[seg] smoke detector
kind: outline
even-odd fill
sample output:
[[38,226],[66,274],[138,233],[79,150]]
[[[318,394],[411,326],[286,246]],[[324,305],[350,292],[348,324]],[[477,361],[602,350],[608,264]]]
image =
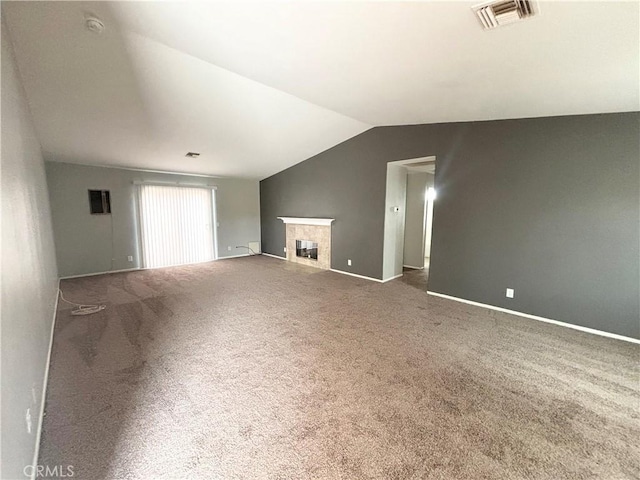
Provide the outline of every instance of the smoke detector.
[[100,34],[104,31],[105,27],[103,22],[96,17],[92,16],[86,16],[85,19],[85,26],[87,30],[91,32],[96,34]]
[[533,16],[539,14],[539,8],[536,0],[497,0],[473,6],[472,9],[478,18],[484,29],[488,30],[509,24],[515,23]]
[[198,158],[200,155],[200,153],[194,152],[189,152],[184,156],[191,158]]

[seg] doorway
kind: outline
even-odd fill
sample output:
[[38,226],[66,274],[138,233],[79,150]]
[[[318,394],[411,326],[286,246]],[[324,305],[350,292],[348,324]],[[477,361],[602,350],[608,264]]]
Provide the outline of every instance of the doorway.
[[140,184],[139,189],[139,203],[141,243],[143,264],[143,268],[155,268],[204,262],[214,260],[216,255],[214,224],[215,206],[215,190],[210,187],[189,187],[170,185]]
[[436,158],[431,156],[387,163],[387,179],[383,265],[383,280],[389,280],[403,275],[415,277],[418,282],[426,287],[431,256],[431,236],[433,225],[433,207],[435,199],[435,180]]

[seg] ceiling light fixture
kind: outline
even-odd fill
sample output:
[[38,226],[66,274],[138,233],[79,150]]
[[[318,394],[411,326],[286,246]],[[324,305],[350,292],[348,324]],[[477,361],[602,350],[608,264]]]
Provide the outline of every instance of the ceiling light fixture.
[[104,23],[96,17],[92,16],[85,16],[85,26],[87,30],[91,32],[96,34],[100,34],[104,31],[105,27]]
[[200,155],[200,153],[194,152],[188,152],[186,155],[186,157],[193,158],[198,158]]

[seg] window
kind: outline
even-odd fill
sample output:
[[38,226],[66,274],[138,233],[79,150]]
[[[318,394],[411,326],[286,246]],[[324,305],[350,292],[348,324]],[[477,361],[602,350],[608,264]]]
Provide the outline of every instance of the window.
[[214,205],[215,197],[212,188],[165,186],[143,184],[139,186],[140,228],[142,236],[143,267],[150,268],[203,262],[215,259],[215,251],[213,223],[215,209]]

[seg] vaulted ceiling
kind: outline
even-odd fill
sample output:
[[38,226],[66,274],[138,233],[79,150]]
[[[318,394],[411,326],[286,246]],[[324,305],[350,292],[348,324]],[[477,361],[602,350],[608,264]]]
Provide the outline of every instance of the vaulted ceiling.
[[[3,2],[2,8],[42,147],[47,160],[254,178],[264,178],[375,126],[630,111],[640,110],[639,2],[542,2],[540,15],[513,25],[484,32],[467,2],[235,2]],[[107,26],[102,34],[93,34],[84,27],[85,15],[96,15]],[[198,159],[184,158],[188,150],[202,153]]]

